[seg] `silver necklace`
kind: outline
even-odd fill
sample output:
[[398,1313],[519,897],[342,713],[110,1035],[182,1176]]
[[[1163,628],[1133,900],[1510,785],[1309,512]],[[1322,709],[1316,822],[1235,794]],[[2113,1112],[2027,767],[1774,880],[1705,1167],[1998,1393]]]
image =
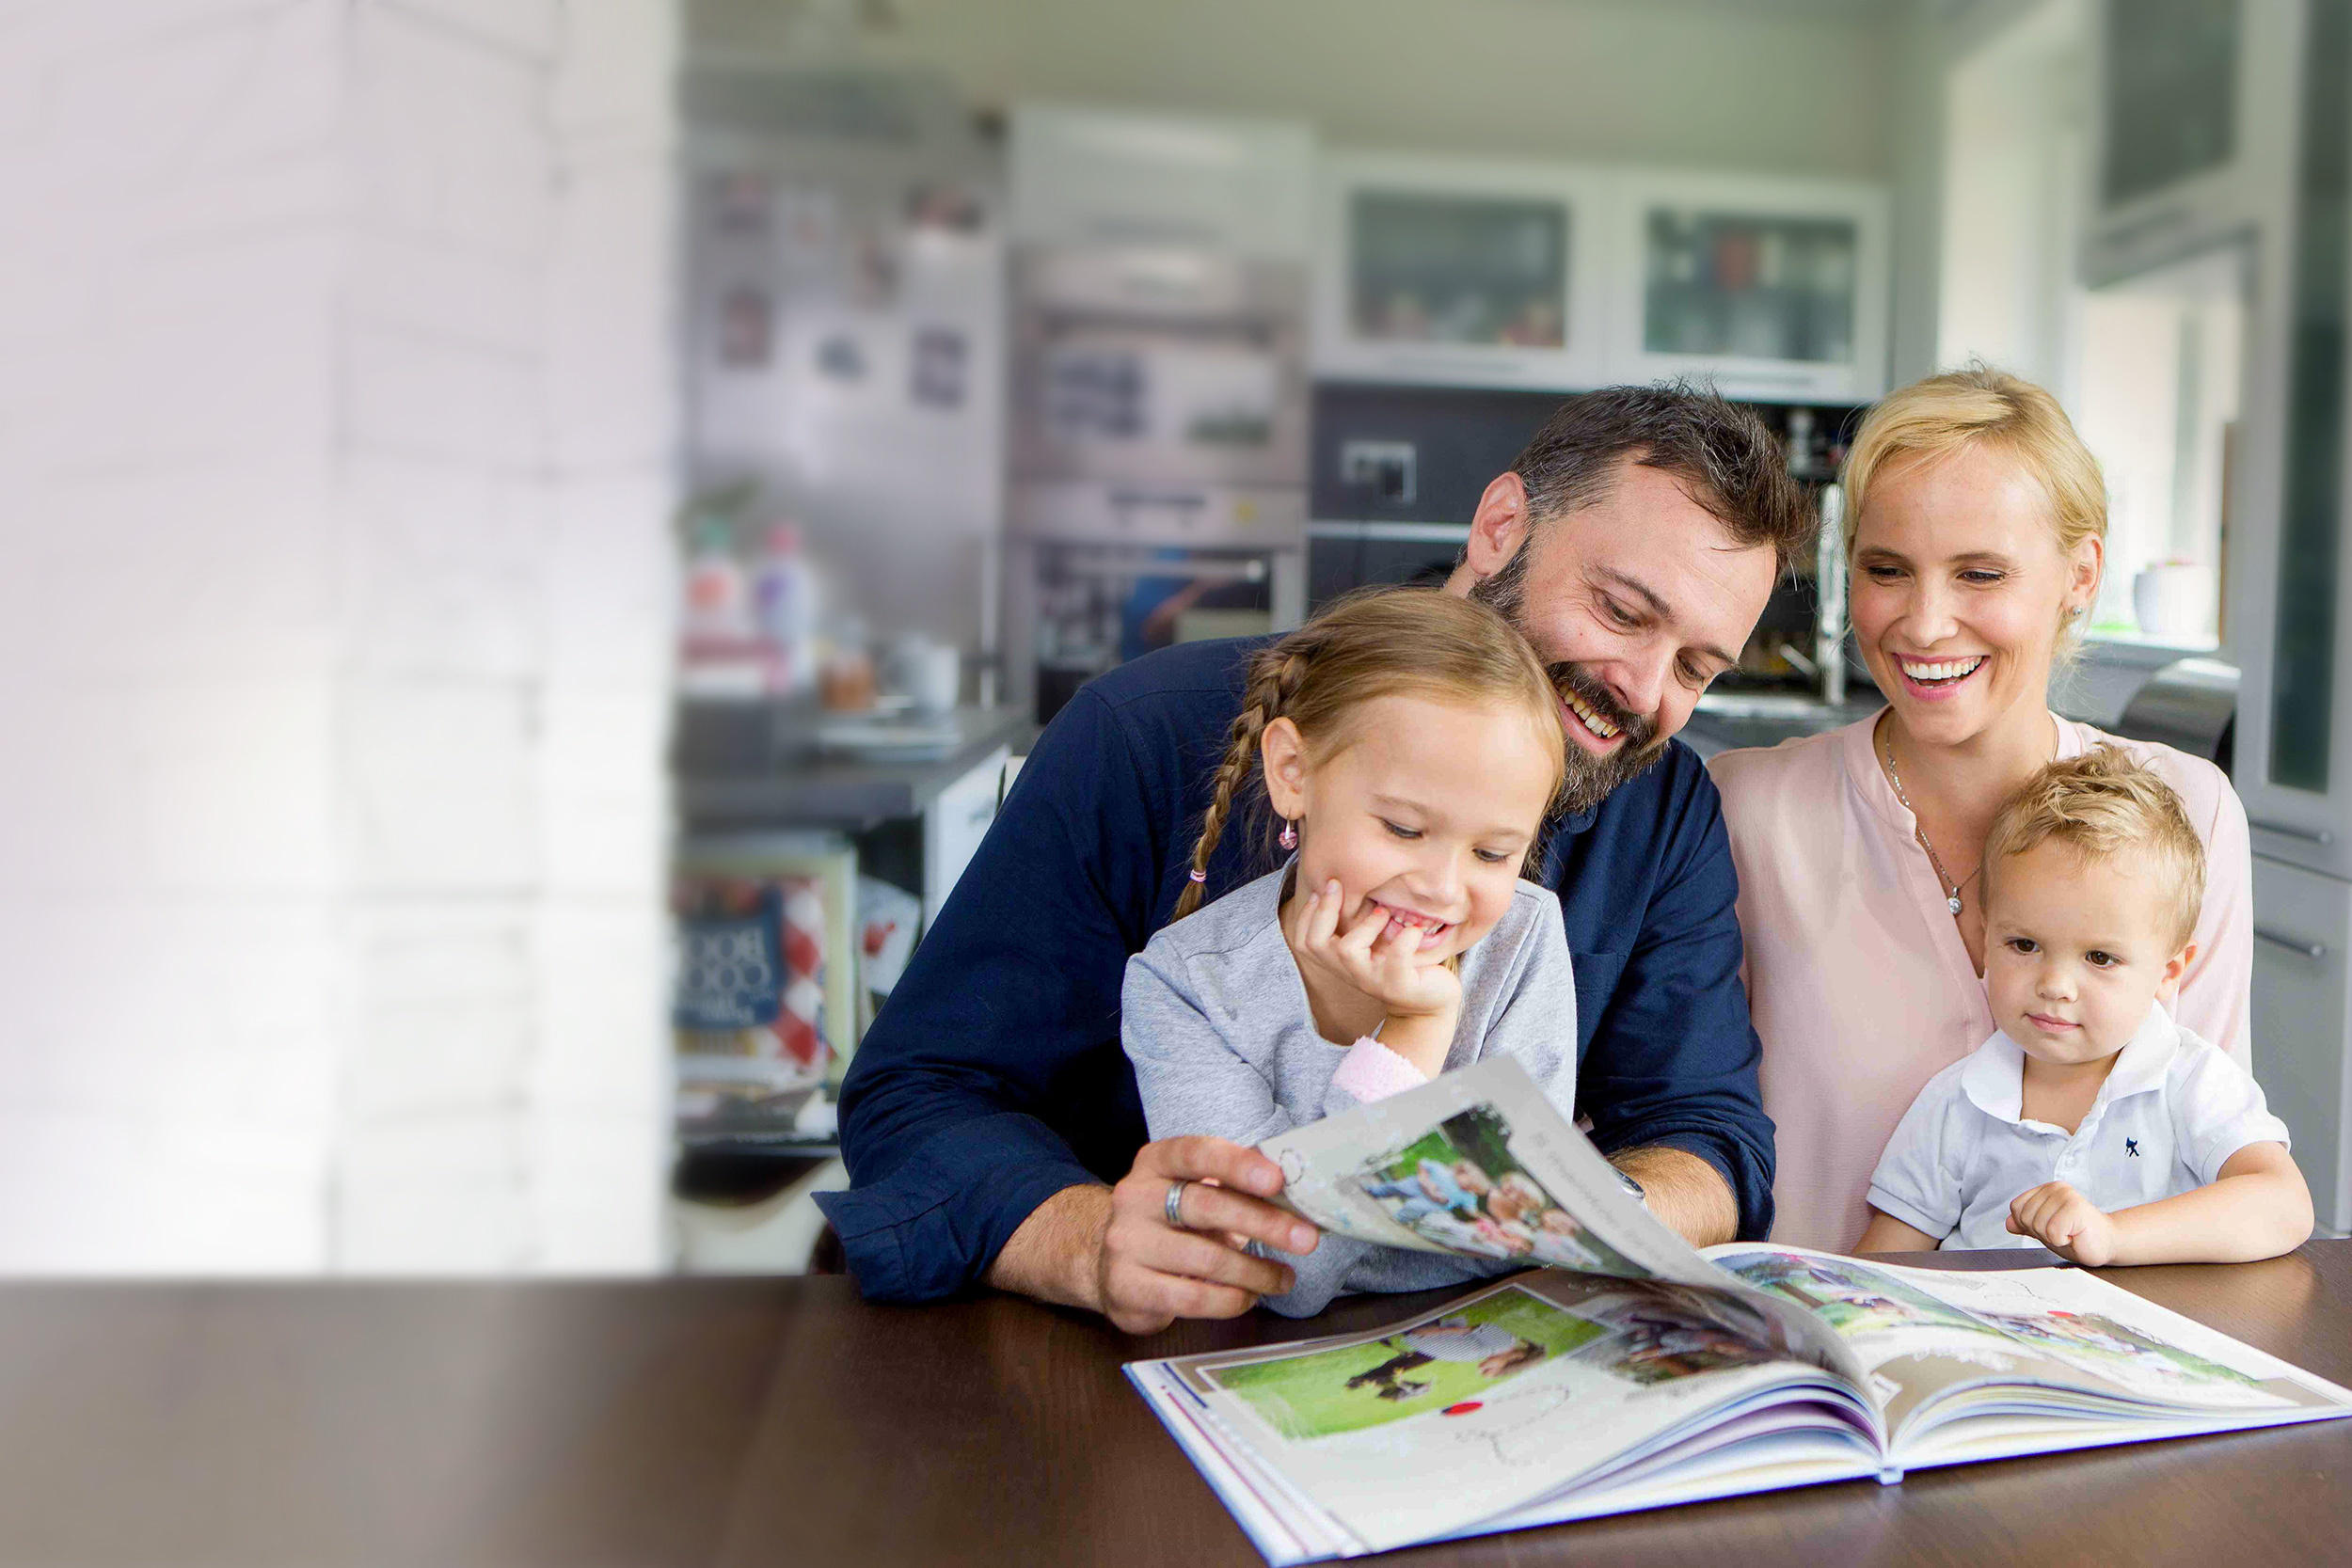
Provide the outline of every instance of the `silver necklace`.
[[[1940,886],[1946,890],[1947,909],[1954,917],[1960,916],[1963,910],[1962,889],[1965,884],[1952,881],[1917,820],[1917,814],[1902,785],[1896,764],[1890,736],[1883,738],[1883,748],[1890,780],[1899,801],[1915,816],[1915,837],[1928,856]],[[1981,869],[1981,863],[1967,880],[1973,881]]]

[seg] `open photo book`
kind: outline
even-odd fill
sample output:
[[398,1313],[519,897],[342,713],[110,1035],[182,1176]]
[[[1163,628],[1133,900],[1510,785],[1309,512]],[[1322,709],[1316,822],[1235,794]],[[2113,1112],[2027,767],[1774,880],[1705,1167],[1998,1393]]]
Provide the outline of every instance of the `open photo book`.
[[1549,1265],[1488,1284],[1377,1331],[1129,1364],[1128,1375],[1271,1563],[1289,1564],[1699,1499],[1862,1477],[1896,1482],[1906,1469],[2352,1415],[2352,1393],[2073,1268],[1965,1272],[1906,1269],[1789,1247],[1738,1243],[1694,1251],[1627,1193],[1609,1165],[1510,1058],[1497,1058],[1261,1145],[1286,1173],[1288,1203],[1326,1231],[1419,1249]]

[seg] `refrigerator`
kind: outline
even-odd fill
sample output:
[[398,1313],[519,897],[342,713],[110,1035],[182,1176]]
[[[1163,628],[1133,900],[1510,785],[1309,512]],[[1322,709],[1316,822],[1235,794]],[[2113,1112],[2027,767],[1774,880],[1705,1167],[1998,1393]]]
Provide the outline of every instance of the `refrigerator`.
[[[2186,164],[2174,185],[2185,199],[2213,184],[2211,168],[2228,167],[2228,244],[2245,245],[2249,278],[2241,411],[2228,451],[2223,648],[2242,671],[2232,777],[2249,816],[2254,873],[2253,1067],[2273,1108],[2286,1122],[2324,1234],[2352,1233],[2352,553],[2344,544],[2352,494],[2346,442],[2352,420],[2352,0],[2249,0],[2243,11],[2241,71],[2264,90],[2236,100],[2243,119],[2223,122],[2212,155]],[[2109,0],[2099,114],[2113,141],[2136,113],[2127,64],[2128,5]],[[2085,258],[2097,283],[2118,247],[2094,243]],[[2162,182],[2134,191],[2134,201],[2161,201]]]
[[836,634],[862,631],[876,642],[915,632],[959,648],[966,667],[993,673],[999,598],[995,578],[1004,489],[1004,161],[948,85],[915,74],[794,72],[773,67],[697,65],[686,78],[685,318],[686,462],[691,491],[756,483],[758,522],[790,518],[823,575],[825,612]]

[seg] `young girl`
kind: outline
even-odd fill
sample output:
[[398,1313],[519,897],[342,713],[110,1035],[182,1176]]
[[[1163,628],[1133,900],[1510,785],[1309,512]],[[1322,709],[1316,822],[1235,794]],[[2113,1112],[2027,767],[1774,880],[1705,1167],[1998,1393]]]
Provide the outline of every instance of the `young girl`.
[[[1396,590],[1345,599],[1256,657],[1173,921],[1129,962],[1122,993],[1122,1034],[1152,1138],[1208,1133],[1248,1145],[1499,1052],[1516,1055],[1564,1113],[1573,1102],[1577,1028],[1573,981],[1559,905],[1551,893],[1521,879],[1563,776],[1565,744],[1554,689],[1538,657],[1498,612],[1435,590]],[[1506,1268],[1325,1235],[1311,1254],[1279,1256],[1295,1270],[1295,1289],[1267,1304],[1292,1316],[1315,1313],[1341,1291],[1410,1291],[1444,1286]],[[1276,842],[1295,853],[1290,863],[1200,907],[1211,852],[1231,820],[1263,803],[1281,826]]]

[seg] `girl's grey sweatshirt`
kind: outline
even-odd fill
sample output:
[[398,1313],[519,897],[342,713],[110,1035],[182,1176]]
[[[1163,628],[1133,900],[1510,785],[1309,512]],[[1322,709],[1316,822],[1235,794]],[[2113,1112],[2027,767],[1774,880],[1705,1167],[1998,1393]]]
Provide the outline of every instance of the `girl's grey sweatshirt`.
[[[1331,1080],[1351,1047],[1323,1039],[1312,1022],[1303,980],[1279,927],[1279,908],[1291,871],[1288,866],[1252,881],[1157,932],[1127,966],[1121,995],[1121,1042],[1134,1066],[1151,1138],[1205,1133],[1250,1145],[1359,1103]],[[1565,1117],[1574,1113],[1578,1031],[1573,977],[1559,903],[1552,892],[1522,879],[1504,915],[1460,959],[1463,1006],[1445,1066],[1450,1069],[1502,1053],[1518,1058]],[[1506,1272],[1523,1265],[1395,1248],[1326,1233],[1309,1255],[1269,1254],[1295,1269],[1295,1289],[1264,1304],[1288,1316],[1311,1316],[1343,1291],[1418,1291]]]

